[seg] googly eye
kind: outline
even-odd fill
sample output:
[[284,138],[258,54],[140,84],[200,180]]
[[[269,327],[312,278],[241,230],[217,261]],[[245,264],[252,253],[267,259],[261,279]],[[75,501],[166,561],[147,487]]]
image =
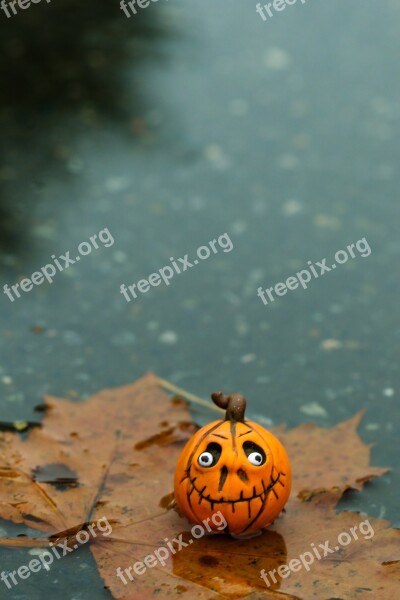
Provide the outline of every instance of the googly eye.
[[267,462],[267,456],[263,448],[255,443],[250,441],[246,441],[243,445],[243,449],[250,463],[255,466],[260,466]]
[[248,455],[248,459],[251,464],[255,466],[258,466],[262,465],[264,458],[261,453],[257,452],[253,452]]
[[208,468],[216,465],[222,453],[222,448],[219,444],[214,442],[209,442],[205,450],[200,454],[197,460],[198,464],[202,467]]
[[203,467],[211,467],[214,461],[213,453],[205,451],[198,458],[198,464]]

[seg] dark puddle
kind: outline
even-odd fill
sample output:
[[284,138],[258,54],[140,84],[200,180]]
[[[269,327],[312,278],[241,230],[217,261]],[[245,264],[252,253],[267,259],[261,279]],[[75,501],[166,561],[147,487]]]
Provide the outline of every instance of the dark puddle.
[[68,487],[77,487],[79,484],[77,474],[66,465],[62,463],[51,463],[46,465],[37,467],[33,473],[33,478],[36,482],[43,483],[47,483],[55,486],[56,489],[63,490]]

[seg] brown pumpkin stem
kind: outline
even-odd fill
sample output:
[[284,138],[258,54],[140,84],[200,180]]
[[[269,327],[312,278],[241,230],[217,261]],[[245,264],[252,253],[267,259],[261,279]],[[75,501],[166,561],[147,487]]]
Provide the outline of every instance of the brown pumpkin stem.
[[219,407],[226,410],[225,420],[235,421],[240,422],[244,422],[245,413],[246,405],[246,400],[243,396],[239,394],[225,395],[222,391],[218,391],[211,394],[211,397],[215,404]]

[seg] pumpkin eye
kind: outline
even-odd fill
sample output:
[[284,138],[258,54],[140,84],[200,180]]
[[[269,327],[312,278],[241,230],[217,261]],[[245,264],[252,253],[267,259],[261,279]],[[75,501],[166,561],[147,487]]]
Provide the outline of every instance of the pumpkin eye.
[[198,464],[203,467],[210,467],[215,465],[218,461],[220,457],[222,450],[221,446],[216,443],[209,443],[205,451],[200,454],[198,458]]
[[260,466],[263,462],[263,456],[258,452],[252,452],[248,457],[249,462],[254,465],[256,466]]
[[263,465],[266,461],[266,455],[263,449],[253,442],[246,442],[242,445],[244,450],[250,463],[255,466],[259,466]]
[[199,465],[205,467],[209,467],[212,465],[213,461],[213,457],[211,453],[209,452],[204,452],[199,456],[198,461]]

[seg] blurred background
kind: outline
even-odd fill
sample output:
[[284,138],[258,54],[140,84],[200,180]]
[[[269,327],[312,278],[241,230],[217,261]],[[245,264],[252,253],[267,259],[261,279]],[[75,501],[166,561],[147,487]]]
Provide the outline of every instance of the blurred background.
[[[373,445],[372,464],[391,467],[393,472],[367,485],[361,494],[348,493],[340,506],[386,518],[400,527],[398,501],[400,489],[399,452],[399,233],[400,81],[398,75],[400,4],[395,0],[364,0],[360,2],[313,0],[291,6],[264,22],[255,11],[256,2],[160,0],[128,19],[115,2],[44,1],[8,19],[0,12],[0,264],[1,286],[15,284],[69,250],[74,257],[79,244],[107,227],[115,240],[113,247],[101,247],[47,283],[11,302],[6,294],[0,296],[0,421],[40,420],[35,408],[47,393],[79,401],[101,389],[126,384],[149,370],[204,398],[215,389],[246,394],[250,415],[267,425],[285,422],[291,427],[308,420],[329,427],[365,408],[359,435]],[[47,573],[38,573],[6,596],[23,599],[55,594],[60,599],[108,599],[87,547]],[[309,260],[317,262],[365,236],[373,252],[366,258],[359,257],[265,306],[257,296],[257,287],[269,288],[306,267]],[[130,285],[197,249],[225,232],[233,242],[233,251],[216,255],[129,303],[120,294],[120,284]],[[25,552],[1,551],[2,569],[11,570],[23,562]],[[195,410],[192,417],[201,425],[214,416]],[[22,532],[1,521],[0,535]]]

